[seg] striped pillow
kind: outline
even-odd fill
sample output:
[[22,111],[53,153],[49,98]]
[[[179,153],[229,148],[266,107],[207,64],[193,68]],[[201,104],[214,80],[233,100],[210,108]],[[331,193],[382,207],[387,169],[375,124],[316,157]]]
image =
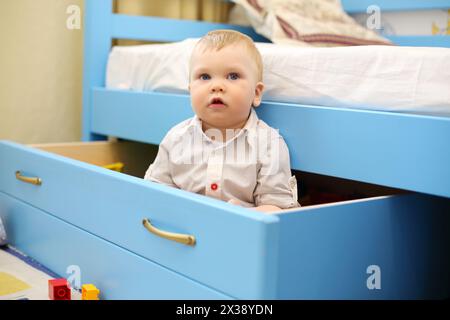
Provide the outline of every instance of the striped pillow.
[[251,23],[255,30],[275,43],[288,43],[305,46],[341,46],[364,45],[392,45],[390,41],[378,35],[373,31],[365,28],[357,23],[354,19],[347,15],[344,11],[339,0],[232,0],[236,3],[243,7]]

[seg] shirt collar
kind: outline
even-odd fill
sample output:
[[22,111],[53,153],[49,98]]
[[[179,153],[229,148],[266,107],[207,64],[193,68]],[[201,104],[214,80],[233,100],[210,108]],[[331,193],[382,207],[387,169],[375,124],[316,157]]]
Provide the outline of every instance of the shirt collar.
[[251,110],[250,115],[247,121],[247,122],[243,128],[244,131],[246,132],[253,131],[256,129],[257,125],[259,119],[256,112],[254,108],[252,106]]
[[225,142],[226,143],[212,141],[202,130],[202,122],[200,118],[196,115],[192,118],[188,126],[188,130],[192,132],[196,131],[198,134],[202,135],[204,141],[208,141],[217,147],[225,147],[235,140],[242,136],[244,136],[247,141],[252,144],[255,133],[258,123],[259,119],[255,110],[252,107],[250,113],[248,120],[240,132],[231,139]]
[[[246,123],[242,129],[244,132],[248,132],[253,131],[255,130],[259,119],[256,112],[252,106],[249,117]],[[202,126],[202,122],[200,118],[195,114],[193,118],[191,120],[188,126],[190,128],[196,128],[200,130],[203,134]]]

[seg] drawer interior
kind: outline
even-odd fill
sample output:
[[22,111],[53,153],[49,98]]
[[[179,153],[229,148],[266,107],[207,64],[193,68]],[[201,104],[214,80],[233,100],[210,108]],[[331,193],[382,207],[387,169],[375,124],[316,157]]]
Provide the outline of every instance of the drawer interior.
[[[158,146],[156,145],[124,140],[111,139],[107,141],[45,144],[36,144],[30,146],[43,150],[81,161],[99,166],[105,166],[117,164],[124,164],[120,172],[137,177],[143,177],[148,167],[154,160],[157,154]],[[388,195],[404,193],[407,191],[372,184],[300,171],[292,170],[298,181],[298,196],[299,202],[303,207],[345,201]]]
[[298,184],[298,196],[299,202],[303,207],[313,205],[318,205],[344,201],[354,200],[389,195],[406,193],[408,191],[351,180],[328,176],[293,170],[293,174],[296,176]]
[[81,161],[99,166],[114,166],[118,164],[123,164],[123,166],[119,171],[126,174],[138,177],[143,177],[148,167],[154,160],[158,150],[158,146],[144,143],[129,141],[119,141],[114,139],[107,141],[85,142],[62,143],[44,144],[35,144],[29,146],[39,149]]

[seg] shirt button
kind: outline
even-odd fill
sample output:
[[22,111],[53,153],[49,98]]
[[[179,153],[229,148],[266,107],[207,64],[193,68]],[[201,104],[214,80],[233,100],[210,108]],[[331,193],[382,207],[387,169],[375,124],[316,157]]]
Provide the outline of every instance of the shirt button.
[[211,186],[210,186],[213,191],[217,190],[218,186],[216,183],[212,183]]

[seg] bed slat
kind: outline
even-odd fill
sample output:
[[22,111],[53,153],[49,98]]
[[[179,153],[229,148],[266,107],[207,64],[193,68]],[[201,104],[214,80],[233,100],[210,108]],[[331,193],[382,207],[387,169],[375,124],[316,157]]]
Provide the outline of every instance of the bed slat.
[[257,41],[264,42],[270,41],[256,33],[252,28],[234,25],[185,20],[180,20],[167,18],[155,17],[132,16],[120,14],[114,14],[112,17],[112,37],[120,39],[145,40],[159,42],[170,42],[181,41],[187,38],[201,37],[209,31],[217,29],[231,29],[236,30],[248,35]]
[[[448,139],[450,135],[450,118],[445,118],[362,110],[297,105],[284,103],[265,102],[257,110],[258,115],[272,127],[278,128],[289,146],[292,168],[305,171],[420,192],[441,196],[450,197],[450,157]],[[149,92],[131,92],[97,88],[93,90],[92,130],[96,133],[150,143],[158,144],[172,126],[193,115],[189,96]]]
[[430,47],[450,47],[450,36],[443,35],[423,36],[392,36],[386,35],[388,36],[384,36],[389,39],[397,45],[404,46],[412,46],[417,47],[421,46]]
[[374,5],[380,7],[382,11],[397,11],[424,10],[439,9],[450,8],[450,2],[447,0],[426,0],[428,1],[420,0],[393,0],[379,0],[375,1],[371,0],[341,0],[342,5],[344,9],[347,13],[365,13],[368,7]]

